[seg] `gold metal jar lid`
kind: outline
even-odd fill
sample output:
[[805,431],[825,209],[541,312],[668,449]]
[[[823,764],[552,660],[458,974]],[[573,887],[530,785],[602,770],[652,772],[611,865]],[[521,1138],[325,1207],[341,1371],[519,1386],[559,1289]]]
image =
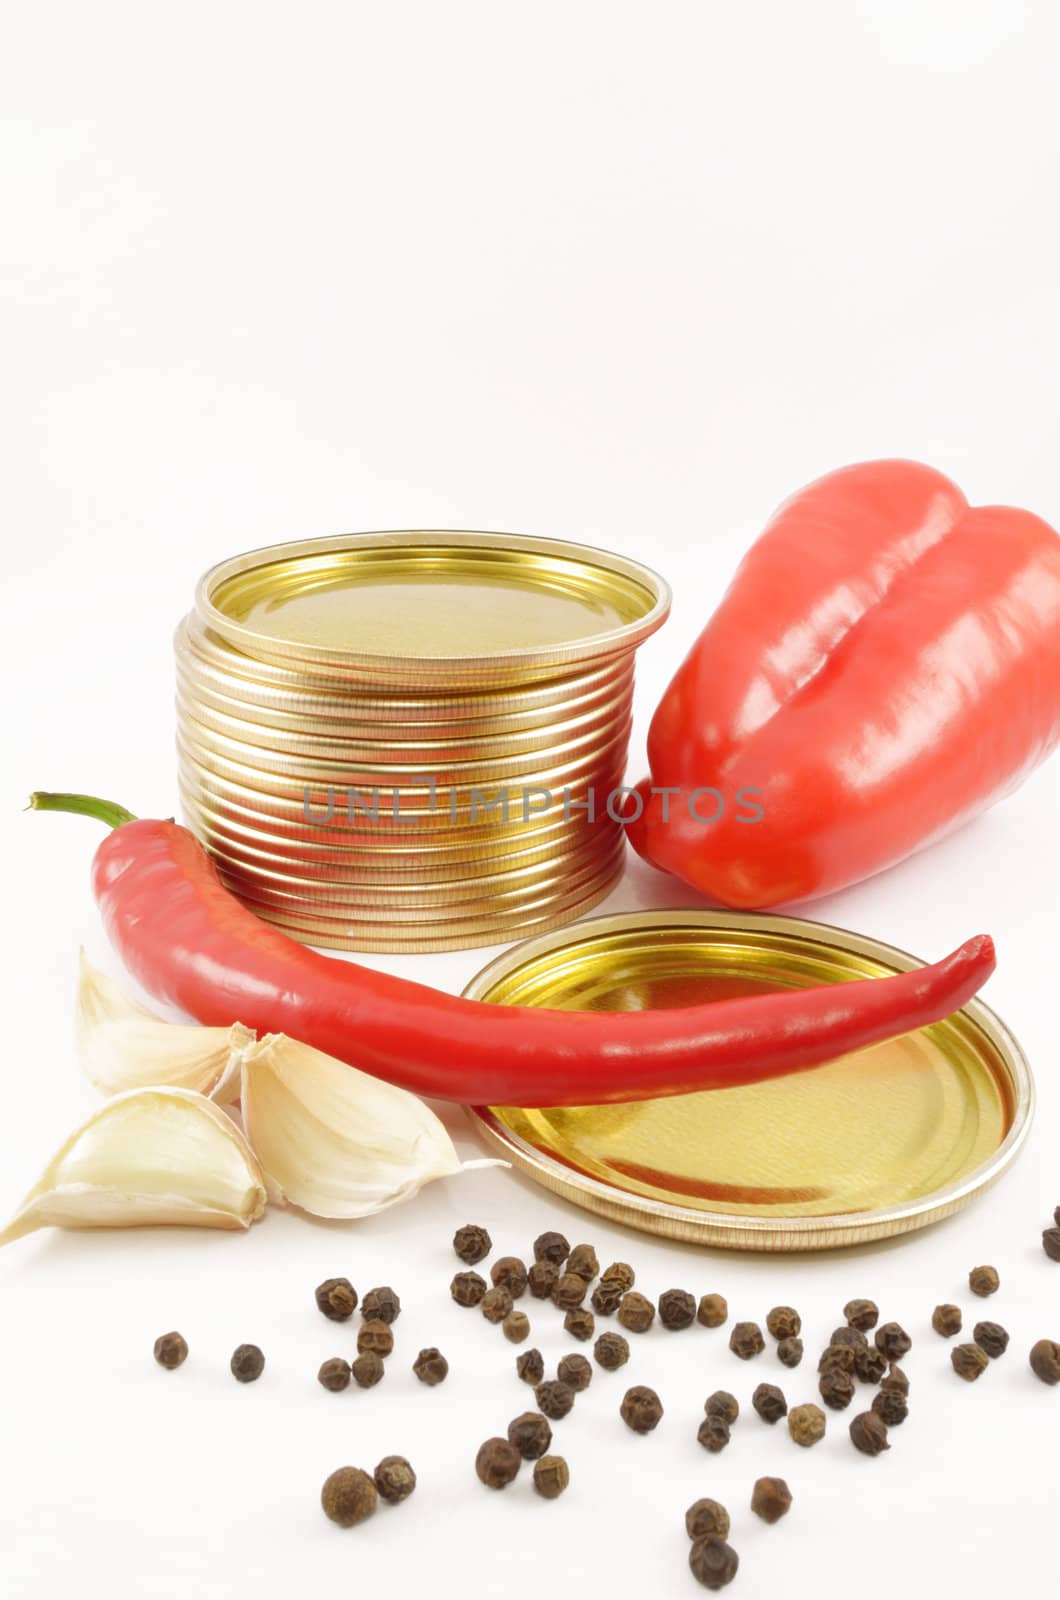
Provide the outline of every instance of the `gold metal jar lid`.
[[361,681],[443,687],[503,685],[632,651],[664,622],[670,607],[669,586],[647,567],[611,552],[557,540],[462,530],[402,530],[327,537],[260,549],[225,561],[203,576],[196,591],[196,613],[202,626],[247,658],[282,666],[301,665]]
[[[610,825],[603,811],[605,798],[618,787],[625,764],[625,739],[614,740],[592,763],[581,762],[577,769],[535,770],[514,780],[508,819],[493,821],[484,803],[496,797],[498,781],[381,786],[378,816],[369,824],[362,808],[349,824],[350,831],[382,838],[389,832],[407,835],[413,825],[423,828],[425,835],[451,831],[462,825],[485,845],[491,832],[498,837],[523,831],[528,822],[567,816],[591,787],[600,794],[598,827],[602,835]],[[275,816],[305,826],[308,813],[318,816],[349,803],[349,794],[365,796],[369,805],[374,785],[370,774],[345,786],[333,783],[284,778],[212,756],[201,750],[181,732],[177,741],[182,777],[193,782],[217,804],[232,802],[263,816]]]
[[569,821],[561,815],[501,829],[462,825],[432,833],[428,838],[416,826],[388,831],[351,831],[340,825],[312,825],[304,817],[290,818],[247,808],[228,799],[219,801],[188,772],[183,770],[177,775],[182,804],[209,848],[218,840],[280,857],[286,870],[298,874],[301,864],[378,866],[381,871],[418,875],[422,868],[467,870],[471,865],[518,856],[538,860],[560,855],[577,846],[592,849],[599,835],[583,814],[573,814]]
[[669,614],[670,590],[654,572],[617,554],[562,541],[466,531],[408,530],[326,538],[257,550],[222,563],[200,580],[194,609],[177,630],[177,745],[181,795],[187,820],[210,850],[225,882],[253,908],[307,943],[360,950],[435,950],[498,942],[571,919],[606,895],[621,871],[625,837],[609,805],[624,776],[630,727],[635,649]]
[[585,889],[591,882],[609,876],[619,861],[625,842],[617,829],[608,851],[592,850],[514,868],[499,867],[494,873],[422,880],[392,876],[300,877],[248,859],[215,844],[210,847],[218,866],[238,886],[242,897],[283,910],[306,910],[325,918],[358,914],[382,921],[472,917],[480,921],[501,911],[510,911],[548,895],[562,897]]
[[[1027,1137],[1035,1101],[1032,1073],[1017,1041],[996,1015],[977,998],[943,1022],[807,1071],[756,1085],[637,1103],[565,1109],[469,1108],[469,1115],[487,1143],[540,1183],[589,1210],[662,1236],[695,1243],[764,1251],[810,1250],[860,1243],[915,1231],[962,1208],[1006,1172]],[[621,1010],[681,1006],[731,995],[885,975],[921,964],[903,951],[849,931],[790,917],[707,911],[674,911],[605,917],[524,942],[486,966],[463,991],[468,997],[496,1003],[590,1010]]]
[[360,765],[376,757],[389,766],[412,764],[437,772],[440,763],[493,762],[538,751],[565,750],[569,741],[601,739],[610,729],[629,720],[632,701],[632,679],[610,698],[583,710],[557,715],[554,711],[537,725],[499,731],[491,726],[480,732],[476,724],[463,724],[457,733],[444,723],[399,727],[393,715],[372,724],[324,722],[279,709],[252,717],[219,704],[218,698],[195,690],[178,675],[177,705],[180,716],[214,735],[237,741],[245,749],[260,749],[268,753],[318,757]]
[[515,784],[517,779],[533,785],[539,774],[562,775],[571,784],[587,770],[597,770],[605,754],[620,744],[624,752],[633,720],[628,704],[604,724],[543,746],[508,751],[502,746],[486,753],[481,750],[440,749],[426,754],[417,745],[377,743],[324,751],[316,741],[251,743],[213,728],[186,707],[181,707],[181,742],[188,755],[213,769],[245,782],[249,773],[284,786],[294,782],[299,788],[325,786],[414,790],[435,783],[435,787],[472,786],[482,789]]
[[193,612],[180,623],[173,642],[178,667],[199,692],[221,694],[245,707],[244,716],[256,712],[269,716],[278,709],[312,720],[366,723],[392,722],[396,737],[406,728],[441,724],[458,736],[472,728],[479,733],[537,725],[571,709],[612,697],[632,680],[634,657],[632,649],[601,661],[562,666],[518,685],[470,683],[440,688],[432,683],[403,682],[397,686],[328,673],[314,674],[311,663],[297,662],[282,666],[248,657],[203,628]]
[[400,954],[436,953],[504,944],[524,934],[543,933],[562,926],[592,909],[612,891],[621,873],[621,857],[616,864],[586,887],[566,896],[552,896],[510,912],[426,921],[422,916],[411,922],[371,920],[362,916],[324,918],[301,913],[291,914],[249,901],[257,915],[301,942],[324,949]]

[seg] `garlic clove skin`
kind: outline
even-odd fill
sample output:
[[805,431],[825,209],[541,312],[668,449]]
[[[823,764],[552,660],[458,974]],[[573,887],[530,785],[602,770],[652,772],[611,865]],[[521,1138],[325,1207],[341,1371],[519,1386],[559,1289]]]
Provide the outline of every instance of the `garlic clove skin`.
[[0,1246],[46,1226],[80,1229],[182,1224],[220,1229],[246,1229],[263,1215],[267,1198],[261,1171],[245,1139],[230,1118],[205,1096],[175,1086],[131,1090],[114,1096],[70,1136],[55,1155],[7,1228],[0,1232]]
[[441,1121],[418,1097],[361,1072],[321,1052],[282,1035],[268,1035],[245,1050],[242,1067],[241,1109],[246,1135],[262,1167],[269,1198],[323,1218],[352,1219],[370,1215],[413,1197],[426,1182],[474,1168],[508,1163],[486,1159],[462,1163]]
[[242,1053],[256,1036],[238,1022],[228,1029],[167,1022],[128,997],[117,983],[90,963],[81,949],[75,1023],[78,1054],[84,1073],[103,1094],[111,1095],[135,1088],[165,1085],[185,1088],[207,1095],[224,1105],[238,1098]]

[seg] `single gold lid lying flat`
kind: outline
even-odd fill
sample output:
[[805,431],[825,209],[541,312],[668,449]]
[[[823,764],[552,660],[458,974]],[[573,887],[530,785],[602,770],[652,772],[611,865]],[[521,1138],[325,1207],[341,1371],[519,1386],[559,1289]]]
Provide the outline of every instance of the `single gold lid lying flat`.
[[[1034,1104],[1033,1081],[1021,1048],[998,1017],[977,999],[946,1021],[808,1071],[752,1086],[636,1103],[566,1109],[472,1108],[469,1113],[487,1142],[544,1185],[593,1211],[661,1235],[704,1244],[773,1251],[819,1249],[907,1233],[958,1210],[1005,1171],[1027,1136]],[[794,918],[740,913],[675,911],[606,917],[523,943],[486,967],[463,992],[496,1003],[590,1010],[624,1010],[681,1006],[727,996],[884,975],[921,964],[902,951],[856,934]]]
[[245,656],[265,662],[311,664],[379,682],[449,685],[518,682],[541,671],[631,651],[666,620],[671,599],[666,583],[648,568],[610,552],[562,541],[494,533],[445,530],[404,530],[332,537],[270,547],[230,559],[209,571],[197,586],[196,607],[200,623]]

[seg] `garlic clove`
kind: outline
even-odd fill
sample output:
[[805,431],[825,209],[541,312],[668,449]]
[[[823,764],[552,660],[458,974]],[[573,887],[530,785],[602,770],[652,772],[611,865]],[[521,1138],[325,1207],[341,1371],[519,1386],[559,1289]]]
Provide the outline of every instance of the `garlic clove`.
[[243,1056],[241,1102],[244,1129],[263,1170],[270,1201],[289,1203],[315,1216],[336,1219],[360,1218],[412,1197],[426,1182],[473,1168],[508,1164],[488,1158],[462,1163],[441,1121],[419,1098],[282,1035],[269,1035],[249,1047]]
[[0,1246],[46,1226],[73,1228],[182,1224],[223,1229],[245,1229],[262,1216],[267,1201],[261,1171],[246,1141],[231,1119],[208,1098],[176,1086],[131,1090],[114,1096],[65,1141],[0,1238]]
[[108,1095],[134,1088],[166,1085],[191,1089],[226,1104],[238,1097],[242,1053],[256,1035],[239,1023],[227,1028],[170,1023],[129,998],[111,978],[91,965],[82,948],[75,1020],[78,1054],[84,1072],[98,1089]]

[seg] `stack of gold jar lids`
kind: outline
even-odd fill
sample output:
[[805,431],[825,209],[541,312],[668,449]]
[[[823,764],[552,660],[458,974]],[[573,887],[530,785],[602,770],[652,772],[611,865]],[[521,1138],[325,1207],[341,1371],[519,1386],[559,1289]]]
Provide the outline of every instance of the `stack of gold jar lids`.
[[625,770],[636,646],[666,620],[670,594],[658,575],[627,559],[574,543],[475,532],[401,531],[326,538],[258,550],[222,563],[205,575],[176,640],[180,787],[186,819],[207,845],[227,885],[264,918],[308,944],[352,950],[429,951],[496,943],[571,920],[606,894],[620,874],[624,842],[615,795]]

